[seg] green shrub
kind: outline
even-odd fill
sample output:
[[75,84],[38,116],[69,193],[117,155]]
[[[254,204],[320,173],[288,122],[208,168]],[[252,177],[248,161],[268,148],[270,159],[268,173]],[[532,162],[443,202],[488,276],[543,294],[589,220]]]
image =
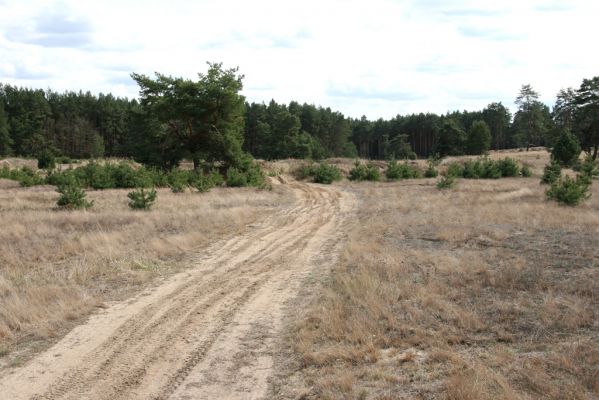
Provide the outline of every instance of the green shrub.
[[232,187],[243,187],[248,186],[248,182],[246,174],[234,167],[230,167],[227,171],[227,176],[226,183],[227,181],[227,186]]
[[561,168],[560,164],[556,160],[552,160],[549,164],[545,166],[543,174],[541,178],[541,184],[552,184],[560,178],[561,174]]
[[[113,166],[107,165],[103,166],[99,166],[99,168],[105,169],[107,173],[112,176],[112,181],[114,182],[114,186],[118,188],[133,188],[138,187],[138,171],[134,170],[129,164],[121,163]],[[146,187],[145,183],[144,185],[139,185]]]
[[318,167],[313,168],[313,181],[316,183],[326,184],[330,184],[335,181],[338,181],[342,179],[342,175],[340,170],[336,166],[326,163],[322,163]]
[[191,181],[191,186],[195,188],[199,192],[204,193],[202,192],[207,192],[215,186],[212,177],[209,175],[201,172],[197,172],[192,174]]
[[55,158],[55,160],[57,164],[71,164],[79,162],[76,160],[71,159],[70,157],[64,156],[60,156]]
[[546,190],[546,195],[548,199],[556,200],[558,203],[571,206],[576,206],[582,201],[590,197],[589,189],[590,185],[583,179],[579,176],[575,179],[568,177],[570,176],[560,177],[560,178],[552,183],[549,189]]
[[440,161],[440,160],[434,157],[430,157],[427,162],[427,168],[424,173],[425,178],[434,178],[438,176],[438,171],[436,167],[437,167]]
[[[461,177],[468,179],[477,179],[481,178],[484,174],[483,166],[478,158],[477,160],[468,160],[464,163],[462,171]],[[448,174],[458,177],[461,175]]]
[[498,167],[501,173],[501,177],[514,177],[518,176],[521,171],[518,162],[511,158],[507,157],[497,161]]
[[592,184],[592,179],[599,177],[599,168],[596,162],[589,154],[585,159],[580,165],[580,179],[584,180],[588,185]]
[[520,173],[522,177],[530,177],[532,176],[532,172],[530,168],[527,164],[523,164],[520,170]]
[[417,168],[412,166],[405,163],[398,164],[396,160],[391,160],[393,161],[389,161],[387,169],[385,173],[387,179],[390,180],[410,179],[417,178],[421,178],[421,173]]
[[259,165],[255,163],[246,168],[245,173],[246,177],[247,185],[252,187],[263,188],[265,187],[265,177],[264,173]]
[[168,185],[174,193],[179,193],[184,192],[187,187],[189,186],[190,182],[189,173],[186,171],[175,169],[168,174]]
[[49,150],[43,150],[38,156],[38,169],[45,169],[50,170],[55,168],[56,166],[56,162],[54,154]]
[[380,181],[381,177],[380,172],[376,166],[372,164],[363,164],[358,161],[356,161],[353,168],[349,171],[349,179],[355,181]]
[[484,159],[480,160],[482,167],[481,169],[482,171],[480,178],[485,179],[500,179],[502,176],[502,171],[500,166],[500,162],[496,162],[492,160],[487,158],[482,158]]
[[447,173],[448,176],[458,177],[462,177],[464,174],[464,166],[463,166],[455,161],[448,166]]
[[568,167],[573,165],[577,162],[581,152],[581,148],[576,137],[571,134],[568,130],[564,130],[555,144],[551,153],[551,158],[564,166]]
[[456,181],[456,177],[453,175],[448,174],[443,176],[437,181],[436,187],[439,189],[446,189],[453,188],[455,185]]
[[293,173],[293,175],[297,178],[295,179],[304,180],[309,178],[313,178],[316,173],[316,169],[319,168],[314,164],[301,164]]
[[128,197],[130,200],[128,204],[130,208],[135,209],[148,209],[152,206],[156,199],[157,194],[154,188],[147,190],[143,188],[140,188],[136,190],[128,193]]
[[57,188],[57,192],[60,193],[59,199],[57,201],[57,205],[62,208],[69,209],[85,209],[93,206],[93,201],[87,201],[85,192],[78,184],[73,176],[69,176],[69,178],[64,180]]
[[45,183],[45,179],[35,171],[28,167],[24,166],[20,169],[10,170],[10,179],[18,181],[22,187],[29,187],[37,185],[41,185]]

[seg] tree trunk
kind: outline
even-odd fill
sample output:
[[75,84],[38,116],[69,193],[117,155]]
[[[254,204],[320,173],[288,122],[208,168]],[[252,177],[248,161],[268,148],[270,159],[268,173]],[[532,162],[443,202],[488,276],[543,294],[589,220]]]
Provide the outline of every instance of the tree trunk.
[[200,165],[200,159],[198,155],[196,154],[195,153],[192,157],[193,164],[194,170],[195,172],[199,171]]

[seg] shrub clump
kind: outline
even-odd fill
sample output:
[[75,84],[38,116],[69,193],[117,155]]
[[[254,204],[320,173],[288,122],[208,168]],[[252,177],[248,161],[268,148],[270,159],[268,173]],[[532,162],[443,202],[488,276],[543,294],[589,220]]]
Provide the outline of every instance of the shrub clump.
[[379,169],[374,165],[370,163],[366,164],[363,164],[358,161],[356,161],[353,168],[349,171],[349,179],[353,181],[380,181],[381,175]]
[[76,180],[71,175],[70,179],[64,181],[57,187],[57,191],[60,195],[57,201],[58,207],[68,209],[85,209],[93,206],[93,201],[87,201],[85,191],[81,188]]
[[585,159],[580,165],[580,177],[586,182],[590,185],[593,179],[599,177],[599,168],[596,162],[589,154]]
[[520,168],[518,162],[511,158],[507,157],[496,162],[501,173],[501,177],[515,177],[519,176]]
[[449,189],[454,187],[456,182],[456,177],[453,175],[447,174],[443,176],[437,181],[436,187],[439,189]]
[[581,148],[577,139],[568,130],[564,130],[557,141],[552,150],[551,155],[552,160],[555,160],[563,166],[570,167],[577,163],[581,152]]
[[546,191],[546,195],[548,199],[557,201],[558,203],[570,206],[575,206],[584,200],[588,199],[591,195],[589,192],[590,184],[580,175],[575,179],[573,179],[568,176],[562,177],[552,183],[550,187]]
[[560,164],[556,160],[552,160],[549,164],[545,166],[543,174],[541,178],[541,184],[552,184],[560,178],[561,174],[561,168]]
[[432,157],[428,159],[427,164],[427,168],[424,173],[425,178],[434,178],[438,176],[438,172],[437,167],[439,165],[440,161],[437,157]]
[[[475,160],[468,160],[462,165],[456,162],[449,165],[447,174],[456,177],[461,177],[467,179],[498,179],[504,177],[516,177],[520,175],[521,169],[517,161],[511,158],[506,158],[498,160],[493,160],[486,157],[482,157]],[[526,174],[531,171],[525,171]]]
[[313,169],[313,181],[316,183],[326,184],[330,184],[335,181],[339,181],[343,178],[341,172],[338,167],[327,163],[321,163]]
[[149,209],[154,203],[157,197],[156,190],[153,188],[148,190],[144,188],[139,188],[127,194],[130,200],[128,204],[130,208],[135,209]]
[[522,177],[531,177],[532,175],[532,171],[528,165],[527,164],[523,164],[520,170],[520,173]]
[[398,164],[395,160],[389,161],[387,169],[385,173],[387,179],[391,180],[412,179],[421,177],[421,173],[417,168],[405,163]]
[[38,165],[38,169],[45,169],[50,170],[55,168],[56,166],[56,160],[54,154],[49,150],[43,150],[39,155],[37,165]]

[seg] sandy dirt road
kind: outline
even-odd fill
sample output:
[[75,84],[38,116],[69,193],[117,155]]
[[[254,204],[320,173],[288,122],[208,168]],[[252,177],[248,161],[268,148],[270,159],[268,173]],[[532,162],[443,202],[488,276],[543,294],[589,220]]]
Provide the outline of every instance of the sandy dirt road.
[[0,398],[4,400],[37,399],[258,399],[266,397],[269,377],[273,374],[273,354],[284,316],[306,277],[334,262],[342,236],[343,225],[356,206],[352,195],[338,188],[290,182],[286,187],[294,192],[296,199],[292,206],[282,209],[243,235],[213,245],[196,259],[193,267],[128,301],[115,304],[91,317],[87,323],[76,328],[57,344],[21,368],[7,372],[0,379]]

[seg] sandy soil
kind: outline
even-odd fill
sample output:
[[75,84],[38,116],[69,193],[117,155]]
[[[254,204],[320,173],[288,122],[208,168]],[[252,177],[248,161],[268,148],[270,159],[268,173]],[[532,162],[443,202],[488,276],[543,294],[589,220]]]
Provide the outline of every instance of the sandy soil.
[[87,323],[74,329],[60,342],[21,368],[7,371],[0,378],[0,395],[7,399],[253,399],[262,398],[267,394],[268,380],[273,374],[273,355],[285,312],[299,291],[301,284],[310,274],[333,265],[339,250],[344,225],[355,209],[356,201],[350,193],[334,186],[328,187],[293,182],[288,184],[298,200],[291,206],[283,208],[245,234],[230,240],[216,243],[194,262],[196,266],[172,277],[163,284],[127,301],[114,304],[91,317]]

